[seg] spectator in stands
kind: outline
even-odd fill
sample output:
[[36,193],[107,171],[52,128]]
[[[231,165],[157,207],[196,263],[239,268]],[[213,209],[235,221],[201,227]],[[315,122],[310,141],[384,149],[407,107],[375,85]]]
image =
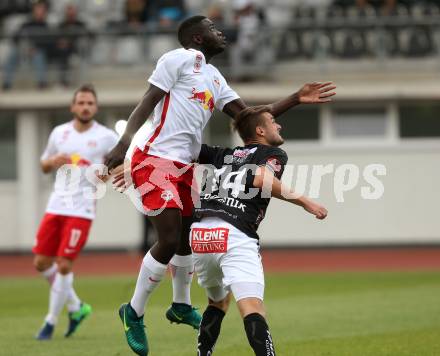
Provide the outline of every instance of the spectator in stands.
[[262,49],[263,44],[263,40],[262,36],[264,32],[261,27],[265,25],[265,17],[263,12],[258,8],[253,0],[235,0],[233,4],[235,12],[235,17],[237,32],[237,41],[235,46],[231,49],[232,65],[234,72],[233,76],[237,77],[240,73],[245,75],[242,79],[247,79],[244,68],[246,66],[254,64],[264,64],[266,61],[265,54],[265,50],[269,51],[270,48]]
[[78,19],[77,13],[78,15],[77,7],[72,4],[68,4],[65,8],[64,20],[59,24],[58,29],[60,36],[56,39],[55,60],[59,66],[60,74],[60,83],[64,86],[69,86],[70,82],[69,75],[69,66],[72,55],[79,53],[79,44],[82,38],[83,40],[89,34],[84,23]]
[[147,18],[147,14],[146,1],[144,0],[126,0],[125,9],[126,20],[128,25],[137,27],[142,25],[146,22]]
[[371,16],[374,16],[375,12],[374,8],[370,3],[368,0],[356,0],[355,2],[355,6],[357,13],[359,17],[363,18]]
[[153,21],[157,25],[161,28],[164,28],[176,26],[186,15],[186,11],[185,7],[184,0],[152,0],[147,2],[147,8],[149,20]]
[[0,25],[3,18],[13,14],[24,13],[29,13],[29,12],[31,8],[30,0],[19,1],[15,1],[9,0],[11,1],[0,0]]
[[125,4],[124,13],[124,19],[116,23],[109,23],[109,26],[118,29],[118,32],[130,34],[139,30],[146,24],[148,14],[147,13],[147,6],[145,0],[126,0]]
[[48,8],[46,2],[42,1],[36,1],[32,7],[32,11],[31,18],[22,25],[18,31],[13,37],[13,45],[5,64],[3,79],[3,89],[7,90],[12,87],[14,75],[20,60],[18,44],[25,39],[29,45],[29,55],[36,74],[37,84],[39,88],[43,88],[47,87],[47,59],[48,53],[53,47],[53,38],[51,35],[49,27],[46,21]]
[[147,13],[146,0],[125,0],[125,15],[123,20],[116,23],[109,23],[109,28],[116,29],[118,33],[118,37],[114,41],[115,56],[114,58],[118,64],[133,65],[139,62],[139,61],[143,56],[143,40],[139,33],[146,27]]

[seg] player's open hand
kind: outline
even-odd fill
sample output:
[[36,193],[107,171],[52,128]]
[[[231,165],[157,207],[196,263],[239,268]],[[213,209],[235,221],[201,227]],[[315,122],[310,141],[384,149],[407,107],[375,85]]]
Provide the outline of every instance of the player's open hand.
[[133,184],[131,177],[130,161],[129,160],[125,160],[124,165],[121,165],[115,168],[113,172],[113,176],[112,185],[115,190],[121,193],[122,193],[127,189]]
[[119,141],[115,147],[108,153],[104,161],[104,165],[107,166],[109,174],[112,174],[114,169],[118,166],[122,164],[123,164],[128,147],[129,146],[121,141]]
[[327,209],[324,207],[316,203],[312,202],[308,202],[304,207],[305,210],[310,213],[314,215],[315,215],[316,218],[322,220],[326,218],[328,213]]
[[332,96],[336,95],[336,92],[333,90],[337,87],[331,82],[327,82],[323,83],[317,82],[307,83],[298,91],[298,99],[300,103],[305,104],[316,104],[327,103],[332,101]]

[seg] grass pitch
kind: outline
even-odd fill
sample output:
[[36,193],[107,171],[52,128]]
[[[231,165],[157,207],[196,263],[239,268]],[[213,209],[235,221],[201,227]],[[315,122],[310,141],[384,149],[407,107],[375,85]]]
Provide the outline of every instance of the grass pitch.
[[[433,356],[440,355],[440,272],[417,272],[411,273],[347,273],[266,275],[266,304],[268,311],[268,319],[278,355],[325,356],[401,356]],[[53,340],[46,342],[35,341],[33,337],[41,325],[47,309],[48,285],[43,279],[35,278],[0,279],[0,355],[74,356],[85,355],[132,355],[125,341],[122,326],[117,315],[118,305],[130,299],[136,277],[78,277],[75,282],[76,289],[81,298],[93,306],[94,312],[70,340],[63,337],[67,322],[66,312],[62,315]],[[171,300],[171,281],[167,277],[150,300],[146,316],[146,323],[150,346],[150,356],[195,356],[196,332],[187,326],[170,325],[164,317],[164,313]],[[224,321],[221,334],[214,355],[240,356],[253,355],[247,341],[243,327],[235,306],[231,304],[231,309]],[[206,302],[202,291],[195,283],[192,292],[194,305],[204,308]]]

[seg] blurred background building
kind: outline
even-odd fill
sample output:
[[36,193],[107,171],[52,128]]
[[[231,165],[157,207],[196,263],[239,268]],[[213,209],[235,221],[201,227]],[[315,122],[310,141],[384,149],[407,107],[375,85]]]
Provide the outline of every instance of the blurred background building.
[[[0,58],[2,90],[0,94],[0,251],[28,251],[32,246],[36,228],[43,213],[53,178],[40,173],[39,158],[52,127],[70,119],[69,108],[73,88],[86,81],[97,85],[100,108],[99,121],[113,128],[118,119],[126,119],[146,88],[147,80],[157,60],[164,52],[178,47],[175,32],[178,23],[187,16],[200,13],[212,18],[225,33],[230,43],[228,50],[214,61],[245,101],[251,104],[269,103],[295,91],[305,82],[332,80],[338,85],[337,98],[332,105],[298,107],[288,112],[280,119],[290,164],[294,165],[293,178],[300,172],[305,173],[304,190],[309,195],[312,165],[334,165],[334,170],[322,178],[319,200],[329,208],[329,219],[318,223],[301,211],[274,200],[260,231],[265,246],[440,244],[440,221],[438,215],[440,167],[440,1],[390,0],[269,0],[265,1],[237,0],[210,1],[194,0],[58,0],[33,2],[28,0],[0,0]],[[98,204],[98,215],[87,247],[96,249],[135,249],[141,242],[144,229],[143,219],[126,198],[108,188],[108,193]],[[361,198],[361,187],[369,186],[364,177],[364,168],[370,164],[384,164],[387,175],[378,177],[386,188],[381,199],[366,200]],[[231,146],[239,141],[230,132],[228,119],[216,112],[205,132],[205,142]],[[334,191],[334,171],[343,164],[355,164],[359,169],[358,184],[344,194],[344,202],[337,202]],[[307,171],[298,165],[309,165]]]

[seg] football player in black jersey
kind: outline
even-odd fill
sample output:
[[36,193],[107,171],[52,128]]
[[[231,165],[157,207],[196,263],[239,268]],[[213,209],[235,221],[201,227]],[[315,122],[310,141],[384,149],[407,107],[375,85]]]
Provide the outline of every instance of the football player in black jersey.
[[198,163],[211,165],[213,172],[204,183],[199,205],[195,209],[195,217],[198,221],[192,224],[190,241],[200,285],[205,288],[208,296],[208,306],[204,312],[198,335],[198,356],[207,356],[211,355],[220,332],[221,324],[230,302],[230,294],[234,295],[242,318],[249,343],[257,356],[275,355],[274,346],[265,317],[265,311],[263,302],[264,286],[264,277],[259,251],[257,228],[263,218],[271,197],[278,198],[302,207],[318,219],[324,219],[327,215],[327,209],[304,196],[296,194],[281,183],[280,179],[287,161],[287,154],[278,147],[284,142],[280,134],[281,127],[270,113],[266,106],[246,108],[237,115],[234,125],[245,145],[231,149],[202,145]]

